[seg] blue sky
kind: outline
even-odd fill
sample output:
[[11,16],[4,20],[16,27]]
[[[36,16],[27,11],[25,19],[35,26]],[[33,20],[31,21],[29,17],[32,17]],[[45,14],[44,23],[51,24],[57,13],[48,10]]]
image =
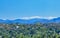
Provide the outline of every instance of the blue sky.
[[60,15],[60,0],[0,0],[0,19],[9,19],[16,18],[25,17],[38,16],[47,17],[52,16],[56,17],[54,16],[59,17]]

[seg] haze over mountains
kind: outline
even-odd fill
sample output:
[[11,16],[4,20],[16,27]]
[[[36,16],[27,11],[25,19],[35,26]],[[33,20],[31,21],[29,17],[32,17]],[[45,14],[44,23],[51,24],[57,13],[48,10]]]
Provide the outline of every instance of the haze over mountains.
[[0,19],[0,23],[7,23],[8,24],[13,23],[17,23],[28,24],[32,24],[37,22],[44,23],[53,23],[51,22],[55,23],[59,23],[60,21],[60,17],[55,18],[51,18],[51,16],[49,20],[49,18],[45,19],[47,18],[42,18],[35,16],[37,17],[30,17],[29,19],[27,18],[23,19],[25,18],[20,19],[10,20],[6,20]]

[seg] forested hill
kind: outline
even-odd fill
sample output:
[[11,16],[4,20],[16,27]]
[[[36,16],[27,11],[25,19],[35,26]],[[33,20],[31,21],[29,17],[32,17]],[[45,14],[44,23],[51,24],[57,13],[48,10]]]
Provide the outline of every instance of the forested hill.
[[20,19],[12,20],[0,20],[0,38],[60,38],[60,18],[55,18],[50,20],[44,19],[38,19],[24,20]]
[[45,24],[40,23],[30,24],[20,24],[16,23],[14,24],[1,24],[0,22],[0,38],[60,38],[60,23],[43,23]]

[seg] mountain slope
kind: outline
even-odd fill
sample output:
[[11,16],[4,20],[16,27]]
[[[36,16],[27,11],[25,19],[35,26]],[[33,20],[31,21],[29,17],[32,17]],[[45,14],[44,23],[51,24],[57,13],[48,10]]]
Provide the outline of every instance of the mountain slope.
[[0,19],[0,23],[8,23],[6,24],[13,23],[19,23],[28,24],[32,24],[37,22],[44,23],[50,23],[54,22],[55,23],[59,23],[60,21],[60,17],[52,19],[49,20],[47,19],[36,18],[27,20],[21,19],[9,20],[4,20]]

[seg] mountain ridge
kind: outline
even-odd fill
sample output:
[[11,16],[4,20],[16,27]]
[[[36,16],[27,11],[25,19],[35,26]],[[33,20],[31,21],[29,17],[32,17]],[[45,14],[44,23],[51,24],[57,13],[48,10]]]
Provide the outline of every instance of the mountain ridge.
[[55,23],[59,23],[60,21],[60,17],[56,17],[58,18],[54,18],[49,20],[49,19],[40,18],[28,19],[30,20],[21,19],[9,20],[8,19],[6,20],[0,19],[0,23],[8,23],[6,24],[13,23],[17,23],[28,24],[32,24],[36,22],[45,23],[50,23],[54,22]]

